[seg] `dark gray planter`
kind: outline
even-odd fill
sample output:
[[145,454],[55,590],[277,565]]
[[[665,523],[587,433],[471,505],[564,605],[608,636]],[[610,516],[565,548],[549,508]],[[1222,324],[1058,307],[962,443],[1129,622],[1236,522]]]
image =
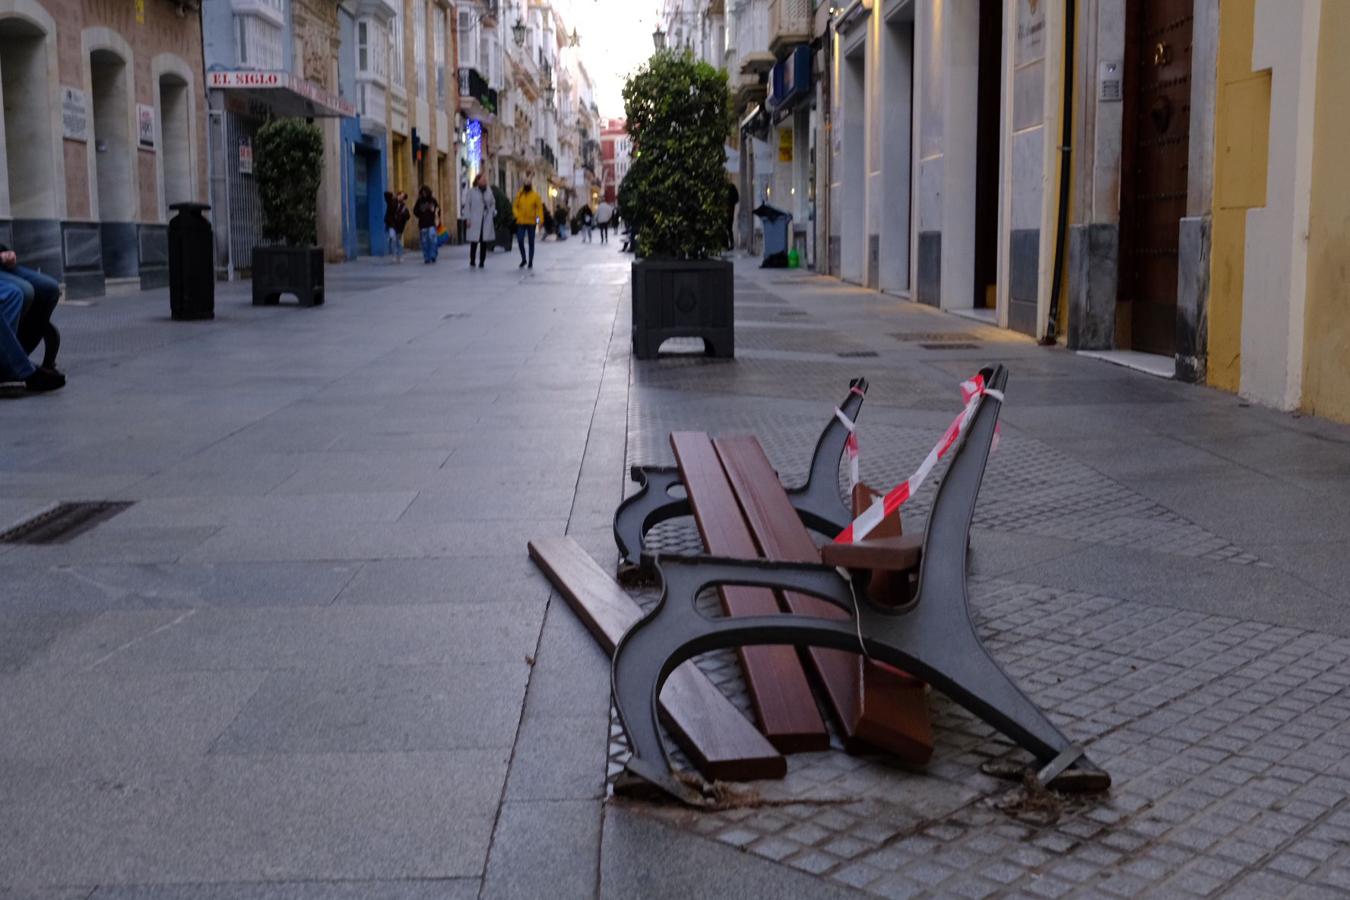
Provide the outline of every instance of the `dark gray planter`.
[[633,307],[632,337],[634,354],[639,359],[655,359],[664,340],[679,337],[697,337],[704,339],[706,355],[723,358],[734,358],[734,296],[732,264],[723,260],[683,261],[643,259],[632,263]]
[[282,294],[294,294],[297,298],[301,307],[320,306],[324,301],[324,263],[322,247],[253,247],[252,259],[253,305],[274,305],[279,303]]

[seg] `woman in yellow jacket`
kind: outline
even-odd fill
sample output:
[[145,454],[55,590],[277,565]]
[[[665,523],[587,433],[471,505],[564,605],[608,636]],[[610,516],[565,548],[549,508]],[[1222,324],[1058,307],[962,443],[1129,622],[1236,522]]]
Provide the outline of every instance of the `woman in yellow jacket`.
[[[517,240],[521,257],[520,267],[533,269],[534,255],[537,227],[543,216],[543,204],[540,195],[534,191],[531,181],[526,181],[514,200],[513,209],[517,230]],[[526,252],[526,241],[528,237],[528,260]]]

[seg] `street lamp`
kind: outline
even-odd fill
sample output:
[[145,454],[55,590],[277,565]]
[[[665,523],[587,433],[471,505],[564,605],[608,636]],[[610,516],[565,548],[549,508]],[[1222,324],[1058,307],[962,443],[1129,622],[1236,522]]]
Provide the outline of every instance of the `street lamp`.
[[524,47],[528,32],[528,27],[522,19],[518,16],[515,23],[511,28],[514,40],[517,47]]
[[655,48],[658,52],[664,50],[666,46],[666,33],[659,23],[652,36]]

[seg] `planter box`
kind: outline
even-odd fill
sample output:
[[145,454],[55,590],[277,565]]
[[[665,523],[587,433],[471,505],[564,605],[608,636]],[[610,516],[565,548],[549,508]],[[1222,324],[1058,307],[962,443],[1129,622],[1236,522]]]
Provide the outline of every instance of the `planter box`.
[[297,298],[301,307],[320,306],[324,301],[324,260],[322,247],[254,247],[252,254],[253,305],[274,305],[279,303],[282,294],[294,294]]
[[734,297],[732,264],[723,260],[675,261],[645,259],[632,263],[633,349],[637,359],[655,359],[664,340],[677,337],[698,337],[704,340],[707,355],[724,358],[734,357]]

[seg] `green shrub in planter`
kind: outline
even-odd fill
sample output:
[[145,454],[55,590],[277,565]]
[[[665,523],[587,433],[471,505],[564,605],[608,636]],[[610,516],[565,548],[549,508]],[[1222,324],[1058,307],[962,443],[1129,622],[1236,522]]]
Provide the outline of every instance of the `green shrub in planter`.
[[278,303],[282,294],[295,294],[302,306],[321,305],[324,299],[323,252],[317,244],[317,196],[321,185],[323,164],[323,136],[318,126],[300,119],[288,118],[269,121],[261,127],[254,141],[256,162],[254,176],[262,209],[262,231],[266,240],[279,242],[280,246],[261,246],[253,248],[253,305],[269,305]]
[[702,337],[708,354],[725,357],[734,355],[732,266],[718,257],[725,245],[726,140],[732,126],[726,74],[684,52],[657,52],[626,84],[623,93],[633,160],[618,197],[625,223],[637,231],[637,260],[633,264],[633,344],[639,359],[655,357],[662,342],[673,337]]

